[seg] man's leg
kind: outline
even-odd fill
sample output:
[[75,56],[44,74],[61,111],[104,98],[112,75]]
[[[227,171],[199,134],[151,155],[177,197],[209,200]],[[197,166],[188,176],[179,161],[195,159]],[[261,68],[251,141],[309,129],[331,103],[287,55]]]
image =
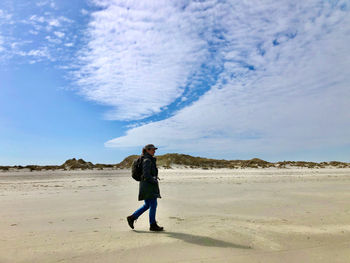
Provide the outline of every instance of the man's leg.
[[156,217],[157,200],[157,198],[153,198],[155,199],[150,199],[150,204],[149,202],[150,207],[149,216],[149,220],[150,224],[155,223],[156,221],[155,217]]
[[150,207],[150,205],[148,201],[146,200],[144,200],[144,205],[137,210],[133,213],[134,218],[136,219]]

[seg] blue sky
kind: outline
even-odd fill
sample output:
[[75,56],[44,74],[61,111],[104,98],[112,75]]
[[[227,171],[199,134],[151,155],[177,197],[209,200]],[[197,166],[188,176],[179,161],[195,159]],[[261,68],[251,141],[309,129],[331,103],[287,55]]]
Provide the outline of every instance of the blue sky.
[[331,160],[350,161],[350,30],[349,1],[165,1],[127,1],[107,0],[67,1],[42,0],[36,1],[2,0],[0,7],[0,165],[29,164],[59,164],[72,157],[80,158],[97,163],[117,163],[130,154],[139,154],[143,145],[153,143],[159,147],[157,154],[175,152],[222,159],[248,159],[256,157],[270,161],[291,160],[327,161]]

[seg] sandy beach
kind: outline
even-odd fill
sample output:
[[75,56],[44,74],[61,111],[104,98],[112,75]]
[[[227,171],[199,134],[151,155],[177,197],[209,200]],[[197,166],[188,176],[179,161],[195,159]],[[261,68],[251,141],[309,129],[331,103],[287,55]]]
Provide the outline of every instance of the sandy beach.
[[164,232],[149,232],[148,210],[136,221],[134,230],[130,229],[125,218],[144,203],[137,200],[138,183],[131,178],[129,170],[82,171],[0,172],[0,210],[1,216],[0,263],[31,262],[105,262],[270,262],[338,262],[345,263],[350,261],[350,169],[310,169],[306,168],[280,169],[275,168],[261,169],[220,169],[210,170],[178,169],[159,169],[161,199],[158,199],[157,222],[165,228]]

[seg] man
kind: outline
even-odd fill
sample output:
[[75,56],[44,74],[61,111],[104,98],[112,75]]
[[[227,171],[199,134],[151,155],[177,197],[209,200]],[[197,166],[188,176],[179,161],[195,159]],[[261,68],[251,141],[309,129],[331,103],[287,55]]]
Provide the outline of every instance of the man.
[[156,165],[156,157],[154,157],[155,151],[157,149],[159,149],[152,144],[148,144],[143,147],[141,156],[142,160],[142,170],[143,170],[140,183],[139,184],[139,192],[138,199],[139,201],[144,200],[144,205],[137,210],[131,215],[127,217],[128,225],[134,230],[134,221],[144,212],[149,208],[149,215],[150,231],[164,231],[163,227],[158,226],[155,218],[156,214],[157,202],[157,198],[161,198],[158,181],[158,169]]

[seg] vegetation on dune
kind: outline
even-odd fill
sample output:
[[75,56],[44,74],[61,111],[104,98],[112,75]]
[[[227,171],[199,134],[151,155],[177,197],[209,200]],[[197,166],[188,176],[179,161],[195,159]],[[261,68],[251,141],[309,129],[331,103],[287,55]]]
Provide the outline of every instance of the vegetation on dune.
[[87,162],[82,159],[80,159],[72,158],[67,160],[61,165],[46,165],[42,166],[38,165],[31,165],[23,166],[19,165],[11,166],[0,166],[0,171],[19,170],[25,169],[28,170],[32,171],[53,170],[81,170],[92,169],[96,168],[97,169],[102,170],[105,168],[115,168],[116,166],[117,165],[109,164],[94,164],[91,162]]
[[[195,157],[190,155],[174,153],[169,153],[162,155],[156,156],[157,160],[157,166],[165,168],[170,169],[174,166],[182,166],[185,168],[200,168],[204,169],[223,168],[264,168],[275,167],[280,168],[295,167],[318,168],[323,168],[327,166],[339,167],[343,168],[350,167],[350,163],[340,162],[335,161],[318,163],[314,162],[298,161],[286,161],[273,163],[258,158],[254,158],[249,160],[234,160],[214,159],[199,157]],[[126,157],[123,161],[116,165],[119,168],[130,168],[133,160],[139,156],[137,155],[131,155]]]
[[[228,168],[232,169],[239,168],[267,168],[271,167],[282,168],[296,167],[309,168],[323,168],[327,167],[344,168],[350,168],[350,163],[335,161],[316,163],[318,162],[294,161],[282,161],[273,163],[258,158],[254,158],[249,160],[236,160],[214,159],[193,156],[184,154],[172,153],[156,156],[157,160],[157,165],[162,168],[171,169],[176,166],[180,166],[186,168],[200,168],[206,170],[216,168]],[[0,166],[0,171],[5,171],[26,169],[31,171],[52,170],[78,170],[95,169],[102,170],[106,168],[111,169],[127,169],[131,168],[132,162],[140,156],[138,155],[130,155],[118,164],[99,164],[101,163],[94,164],[91,162],[87,162],[82,159],[78,159],[74,158],[66,160],[62,165],[46,165],[42,166],[38,165],[31,165],[23,166],[19,165],[13,166]]]
[[285,161],[281,162],[277,162],[275,167],[284,168],[287,166],[294,167],[317,168],[324,168],[327,166],[335,167],[340,168],[345,168],[350,167],[350,163],[334,161],[326,162],[321,162],[319,163],[315,162],[297,161]]
[[130,168],[132,164],[133,160],[137,159],[140,156],[138,155],[131,155],[127,157],[122,161],[115,166],[118,168]]
[[95,166],[90,162],[87,162],[82,159],[75,160],[77,159],[73,158],[68,160],[63,164],[62,163],[62,167],[68,170],[81,169],[85,170],[86,169],[91,169]]

